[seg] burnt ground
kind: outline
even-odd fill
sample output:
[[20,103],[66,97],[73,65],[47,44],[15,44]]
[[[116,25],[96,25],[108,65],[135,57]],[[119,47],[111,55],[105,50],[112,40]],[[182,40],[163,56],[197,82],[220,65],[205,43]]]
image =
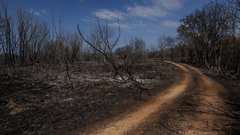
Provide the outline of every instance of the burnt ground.
[[[46,65],[42,66],[38,65],[21,67],[9,67],[7,76],[2,75],[0,79],[0,134],[67,134],[67,133],[77,129],[83,130],[87,127],[95,124],[101,121],[105,121],[121,114],[128,113],[133,111],[152,98],[144,93],[140,99],[136,96],[138,94],[130,88],[128,83],[123,83],[120,81],[112,78],[108,66],[92,62],[85,62],[69,66],[69,70],[70,80],[66,75],[66,68],[63,66]],[[154,61],[144,62],[132,65],[132,72],[137,76],[142,83],[142,86],[150,89],[150,93],[154,96],[155,94],[160,92],[173,83],[174,79],[177,75],[178,69],[171,65],[158,63]]]
[[217,76],[212,77],[214,78],[220,82],[226,89],[226,91],[222,93],[221,93],[224,98],[224,102],[229,106],[229,110],[227,111],[229,115],[230,118],[231,116],[234,120],[234,122],[232,124],[232,134],[237,135],[240,133],[240,80],[230,79],[224,78]]
[[224,91],[220,93],[223,98],[224,103],[227,104],[228,108],[225,112],[225,114],[229,117],[233,119],[233,121],[231,124],[231,128],[229,132],[231,134],[235,135],[239,135],[240,133],[240,78],[229,74],[221,75],[217,75],[212,73],[208,71],[205,71],[205,74],[209,76],[211,78],[216,80],[220,83],[225,87],[225,91]]

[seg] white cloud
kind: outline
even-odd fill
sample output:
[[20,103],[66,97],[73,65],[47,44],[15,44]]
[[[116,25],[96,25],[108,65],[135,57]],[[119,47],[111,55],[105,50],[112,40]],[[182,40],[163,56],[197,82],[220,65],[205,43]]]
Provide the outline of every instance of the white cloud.
[[128,7],[128,9],[127,9],[130,14],[134,16],[145,18],[161,17],[166,15],[167,13],[161,9],[156,7],[143,6],[137,5],[133,7]]
[[119,23],[112,23],[110,24],[109,25],[109,26],[114,27],[120,27],[122,29],[131,29],[131,26],[127,25],[129,24]]
[[35,15],[38,16],[40,15],[40,12],[34,11],[34,9],[32,7],[29,11],[30,13]]
[[120,19],[121,20],[125,18],[125,14],[123,12],[117,11],[113,11],[106,9],[99,9],[101,10],[97,10],[96,12],[92,13],[97,17],[101,19],[107,19],[111,20],[116,19]]
[[41,13],[44,14],[48,14],[48,12],[46,10],[42,10]]
[[32,13],[38,16],[40,15],[40,13],[35,11]]
[[43,10],[37,11],[32,8],[29,10],[30,13],[36,15],[37,16],[44,15],[45,13],[45,15],[49,13],[45,10]]
[[[137,3],[136,3],[132,5],[128,5],[125,10],[122,11],[105,9],[99,9],[92,13],[95,17],[97,17],[101,19],[106,19],[110,20],[109,26],[114,27],[118,27],[119,25],[121,29],[140,29],[138,28],[153,30],[151,31],[162,29],[175,29],[179,26],[179,22],[170,20],[165,20],[160,23],[152,22],[147,21],[144,19],[157,19],[165,17],[175,11],[181,8],[185,0],[145,0],[145,2],[141,4]],[[115,23],[112,21],[117,19],[124,20],[125,23]],[[138,17],[137,21],[129,21],[127,20],[129,19],[131,20],[131,17]],[[86,21],[91,22],[88,20],[83,20]]]
[[82,18],[81,20],[88,23],[96,23],[96,20],[95,22],[93,18],[85,17],[87,18]]
[[176,10],[182,7],[183,3],[183,0],[152,0],[154,1],[154,5],[159,6],[167,10]]
[[162,26],[166,28],[177,28],[179,26],[179,22],[176,21],[166,20],[162,22],[161,25]]
[[176,10],[182,7],[183,3],[183,0],[149,0],[147,5],[142,5],[136,4],[133,6],[128,6],[127,8],[127,12],[133,16],[135,16],[143,18],[148,18],[163,17],[169,14],[170,11]]

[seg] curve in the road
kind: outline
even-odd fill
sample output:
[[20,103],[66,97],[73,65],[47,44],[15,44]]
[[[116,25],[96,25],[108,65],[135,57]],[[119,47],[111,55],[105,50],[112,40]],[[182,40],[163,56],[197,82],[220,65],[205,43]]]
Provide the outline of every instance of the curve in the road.
[[197,109],[197,110],[202,113],[196,113],[196,116],[187,123],[191,123],[191,128],[186,128],[185,130],[185,134],[188,135],[218,135],[223,133],[226,126],[229,122],[229,118],[224,114],[227,109],[227,104],[226,106],[220,94],[223,90],[225,90],[223,86],[217,82],[211,79],[205,75],[198,69],[194,67],[185,64],[181,64],[190,69],[195,73],[199,82],[200,88],[201,89],[199,95],[200,99],[201,99]]
[[[191,95],[200,97],[200,102],[197,106],[198,113],[193,111],[194,115],[190,117],[188,115],[186,121],[179,124],[186,125],[182,130],[184,134],[189,135],[216,135],[220,133],[219,130],[224,129],[224,127],[218,127],[225,124],[221,122],[226,122],[228,119],[223,115],[224,113],[222,109],[228,107],[224,103],[219,93],[224,89],[222,85],[204,75],[199,69],[193,67],[186,64],[180,64],[172,62],[164,62],[167,63],[172,64],[180,68],[183,72],[173,85],[172,85],[162,93],[161,93],[148,103],[144,105],[138,110],[132,113],[126,115],[116,120],[111,120],[109,123],[101,125],[100,128],[88,128],[85,132],[79,134],[109,135],[121,135],[126,133],[136,128],[141,124],[148,118],[155,119],[150,116],[155,113],[165,109],[169,109],[169,106],[175,102],[180,96],[182,94],[187,91],[188,87],[193,83],[193,78],[197,79],[197,88],[192,90],[200,89],[199,95]],[[211,128],[217,124],[218,128],[215,130]],[[183,100],[188,100],[187,98]]]
[[188,69],[181,65],[176,63],[170,62],[166,62],[172,64],[173,64],[183,70],[183,72],[180,79],[171,86],[166,90],[167,92],[163,94],[162,93],[157,96],[156,97],[156,98],[149,103],[144,106],[143,106],[138,110],[135,112],[131,113],[116,121],[114,121],[104,126],[104,128],[98,129],[97,131],[93,131],[96,129],[92,129],[91,131],[87,130],[84,134],[105,135],[121,135],[132,129],[136,127],[152,114],[157,111],[161,108],[162,109],[165,107],[166,103],[169,103],[173,101],[178,97],[185,91],[189,84],[191,79],[191,75]]

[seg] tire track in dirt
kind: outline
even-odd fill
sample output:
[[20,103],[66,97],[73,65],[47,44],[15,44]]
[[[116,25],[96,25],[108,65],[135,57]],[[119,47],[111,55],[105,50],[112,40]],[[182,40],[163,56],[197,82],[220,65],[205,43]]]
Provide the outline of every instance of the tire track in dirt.
[[172,103],[167,107],[163,109],[161,108],[156,112],[149,118],[147,119],[136,128],[132,130],[131,130],[126,134],[133,135],[160,135],[183,134],[182,128],[183,129],[187,129],[182,127],[191,127],[192,124],[186,121],[193,118],[195,113],[194,112],[199,105],[200,103],[200,97],[198,96],[200,92],[201,88],[198,78],[198,77],[197,73],[193,72],[190,68],[186,67],[191,73],[191,80],[183,94],[182,94]]
[[167,62],[165,63],[173,64],[178,67],[183,71],[180,78],[164,92],[158,95],[151,101],[145,105],[135,112],[126,115],[118,119],[107,124],[101,126],[101,128],[91,128],[85,131],[83,134],[105,135],[121,135],[135,128],[145,120],[145,119],[150,117],[153,113],[158,111],[160,109],[164,109],[164,108],[169,106],[169,104],[176,100],[181,94],[185,92],[186,89],[191,81],[191,74],[188,69],[181,65],[176,63],[171,62]]
[[184,64],[181,64],[184,66],[188,68],[193,72],[197,74],[197,78],[199,83],[200,89],[200,96],[199,94],[200,99],[200,103],[198,107],[197,106],[197,111],[194,116],[194,117],[187,122],[192,124],[191,128],[182,129],[185,130],[183,134],[190,135],[215,135],[224,134],[224,132],[229,129],[225,129],[229,127],[229,123],[231,123],[231,119],[228,119],[230,118],[226,116],[226,110],[228,110],[227,106],[224,102],[220,94],[223,90],[225,90],[223,86],[217,82],[211,79],[206,76],[198,69],[188,65]]
[[196,135],[218,135],[231,134],[231,126],[232,120],[228,111],[230,110],[226,104],[225,104],[221,94],[225,90],[223,86],[217,82],[211,79],[206,76],[198,69],[191,66],[184,64],[180,64],[188,69],[192,76],[192,80],[189,85],[187,89],[180,98],[164,110],[161,109],[148,119],[143,122],[136,128],[128,132],[128,134],[135,135],[149,134],[153,135],[164,134],[173,134]]

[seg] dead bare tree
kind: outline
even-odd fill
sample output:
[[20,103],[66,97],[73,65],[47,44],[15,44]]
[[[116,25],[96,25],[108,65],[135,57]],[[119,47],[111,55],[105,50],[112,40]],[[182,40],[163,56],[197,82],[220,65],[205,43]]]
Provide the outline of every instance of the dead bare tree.
[[135,38],[132,42],[134,42],[132,44],[134,45],[134,49],[135,59],[136,60],[142,59],[145,53],[146,49],[146,45],[143,39],[136,37]]
[[116,54],[118,55],[119,59],[123,59],[124,63],[127,64],[133,63],[134,48],[134,46],[129,45],[131,44],[126,44],[125,46],[117,48],[115,51]]
[[49,39],[50,32],[48,27],[46,23],[42,22],[39,20],[34,20],[33,25],[31,30],[34,34],[35,33],[31,40],[29,42],[29,57],[28,59],[30,60],[31,64],[38,63],[43,60],[43,51],[42,53],[45,43],[46,45]]
[[0,18],[1,24],[0,22],[1,40],[1,45],[4,56],[4,63],[7,64],[14,64],[14,55],[13,51],[14,47],[12,42],[13,38],[13,20],[11,16],[10,14],[9,16],[8,4],[7,6],[7,1],[3,0],[2,3],[1,9]]
[[[2,16],[0,16],[0,39],[1,47],[0,51],[3,53],[3,57],[5,57],[6,53],[5,48],[5,39],[4,41],[5,34],[3,28],[4,30],[4,20]],[[2,63],[4,66],[5,60],[5,58],[2,59]]]
[[82,48],[82,44],[83,40],[82,39],[78,37],[77,33],[71,33],[69,36],[69,41],[68,39],[67,47],[69,52],[67,57],[69,58],[69,63],[73,64],[77,59],[79,54],[80,53]]
[[114,70],[113,72],[120,76],[122,80],[125,80],[122,73],[120,73],[119,69],[113,58],[113,50],[114,48],[117,44],[120,38],[120,27],[118,27],[118,33],[116,37],[115,38],[114,31],[114,30],[110,28],[107,21],[103,24],[100,23],[98,19],[98,24],[94,32],[94,33],[91,34],[91,38],[95,40],[89,40],[83,36],[82,32],[81,32],[79,24],[77,26],[78,31],[81,38],[89,45],[95,50],[104,56],[104,60],[105,58],[111,65]]
[[29,44],[35,35],[36,33],[36,27],[33,27],[33,14],[23,9],[18,9],[16,13],[17,15],[17,22],[18,22],[17,26],[19,42],[19,54],[21,62],[21,64],[25,64],[29,62],[27,59],[29,54]]
[[181,62],[184,62],[185,52],[186,46],[183,44],[178,44],[176,47],[176,48],[180,53],[181,58]]
[[[91,35],[91,37],[90,37],[92,40],[87,39],[83,34],[80,29],[80,25],[78,23],[77,27],[80,37],[90,46],[95,50],[104,56],[104,60],[105,58],[107,63],[109,63],[112,67],[114,76],[119,75],[120,77],[124,82],[129,81],[131,82],[133,90],[141,95],[141,94],[143,91],[147,91],[148,95],[150,95],[150,93],[148,90],[148,89],[142,87],[140,84],[134,77],[130,71],[128,65],[125,64],[125,63],[122,65],[117,65],[117,64],[113,56],[113,50],[116,46],[119,40],[120,36],[120,27],[118,27],[118,33],[116,37],[115,38],[114,30],[109,26],[107,21],[103,24],[100,23],[98,19],[98,23],[97,26]],[[127,74],[127,78],[125,78],[124,74]]]
[[[233,39],[234,43],[234,47],[231,51],[230,57],[229,58],[227,62],[227,65],[225,67],[225,71],[230,69],[228,68],[232,67],[230,68],[236,71],[235,72],[239,75],[240,75],[240,53],[239,55],[240,48],[238,44],[238,38],[236,33],[238,32],[234,31],[233,33],[234,41]],[[229,5],[228,5],[230,10],[231,9],[233,13],[233,20],[236,20],[236,24],[234,25],[233,26],[237,28],[239,31],[240,27],[239,25],[240,21],[240,0],[228,0]],[[231,63],[231,67],[230,65]]]
[[158,43],[158,48],[160,56],[161,61],[163,61],[164,54],[164,50],[167,46],[166,42],[165,37],[164,35],[163,35],[158,38],[158,42],[157,45]]
[[[95,26],[95,28],[91,31],[91,35],[90,35],[89,39],[93,45],[97,46],[96,47],[100,46],[100,48],[104,48],[103,52],[104,50],[105,52],[107,48],[101,47],[101,45],[103,42],[101,39],[99,28],[99,26]],[[95,49],[91,47],[92,54],[94,59],[95,60],[99,62],[102,60],[102,54],[100,53]],[[106,62],[105,59],[104,62]]]
[[165,38],[166,46],[167,44],[168,49],[170,49],[170,59],[173,60],[174,60],[174,52],[175,42],[175,38],[169,36]]

